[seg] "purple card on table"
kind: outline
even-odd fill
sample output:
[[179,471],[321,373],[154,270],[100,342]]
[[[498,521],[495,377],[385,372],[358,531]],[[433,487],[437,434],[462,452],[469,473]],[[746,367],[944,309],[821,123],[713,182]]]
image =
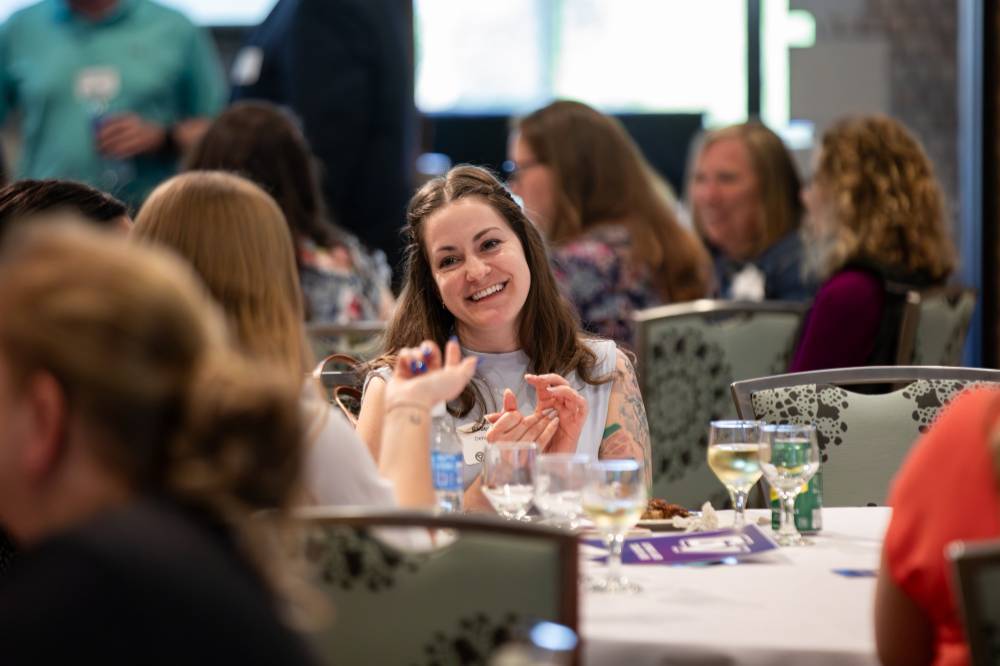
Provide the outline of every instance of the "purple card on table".
[[[714,531],[626,538],[621,560],[625,564],[647,564],[670,565],[709,562],[750,557],[776,549],[778,545],[756,525],[747,525],[743,530],[725,529]],[[604,554],[599,559],[606,558],[606,550],[601,540],[584,540],[584,544],[601,549]]]

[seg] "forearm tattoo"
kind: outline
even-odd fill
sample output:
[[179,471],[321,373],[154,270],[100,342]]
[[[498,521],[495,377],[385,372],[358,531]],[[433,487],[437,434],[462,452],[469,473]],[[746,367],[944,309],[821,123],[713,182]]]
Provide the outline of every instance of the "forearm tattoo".
[[649,462],[651,455],[649,431],[645,410],[635,373],[631,363],[625,355],[619,352],[618,363],[609,409],[608,425],[605,429],[599,451],[599,458],[630,458],[646,463],[647,478],[651,473]]

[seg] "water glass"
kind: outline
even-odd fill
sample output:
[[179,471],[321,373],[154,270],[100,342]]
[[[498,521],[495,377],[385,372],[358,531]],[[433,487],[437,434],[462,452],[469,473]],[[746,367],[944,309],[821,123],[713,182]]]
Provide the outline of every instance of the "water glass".
[[609,550],[608,571],[605,578],[593,580],[591,590],[599,592],[638,592],[641,588],[622,574],[621,555],[627,531],[635,525],[646,506],[647,496],[644,469],[643,465],[634,460],[618,459],[592,462],[588,467],[587,479],[583,492],[583,504],[585,513],[594,523]]
[[761,475],[758,452],[760,444],[761,421],[724,420],[711,422],[708,446],[708,465],[728,490],[734,507],[734,528],[741,529],[745,524],[745,511],[748,494]]
[[552,523],[572,529],[578,528],[583,514],[582,493],[587,477],[587,467],[591,459],[590,455],[578,453],[558,453],[554,454],[541,454],[537,457],[534,484],[534,503],[546,518]]
[[482,491],[496,512],[501,516],[509,520],[525,520],[531,505],[534,492],[534,478],[537,450],[537,445],[533,442],[501,442],[488,444],[484,452],[482,474]]
[[781,510],[780,529],[776,536],[777,542],[783,546],[807,545],[812,542],[803,539],[795,524],[794,509],[795,499],[819,468],[820,459],[815,425],[764,425],[761,430],[759,453],[760,467],[765,477],[780,498]]

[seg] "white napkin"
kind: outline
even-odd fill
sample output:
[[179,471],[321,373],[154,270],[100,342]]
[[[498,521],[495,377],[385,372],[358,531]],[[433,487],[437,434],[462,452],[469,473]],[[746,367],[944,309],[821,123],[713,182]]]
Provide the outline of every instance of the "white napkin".
[[719,529],[719,523],[718,516],[710,502],[705,502],[701,508],[700,515],[693,515],[686,517],[676,516],[672,519],[674,528],[683,529],[687,532],[708,531]]

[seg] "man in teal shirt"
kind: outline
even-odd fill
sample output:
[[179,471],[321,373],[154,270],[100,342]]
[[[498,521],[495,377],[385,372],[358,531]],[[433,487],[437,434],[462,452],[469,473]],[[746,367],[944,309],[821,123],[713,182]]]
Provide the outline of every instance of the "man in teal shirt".
[[180,13],[147,0],[43,0],[12,15],[0,28],[0,122],[14,109],[22,112],[22,155],[15,175],[20,178],[58,178],[80,180],[138,206],[155,185],[174,173],[179,153],[196,142],[225,102],[225,78],[210,38]]

